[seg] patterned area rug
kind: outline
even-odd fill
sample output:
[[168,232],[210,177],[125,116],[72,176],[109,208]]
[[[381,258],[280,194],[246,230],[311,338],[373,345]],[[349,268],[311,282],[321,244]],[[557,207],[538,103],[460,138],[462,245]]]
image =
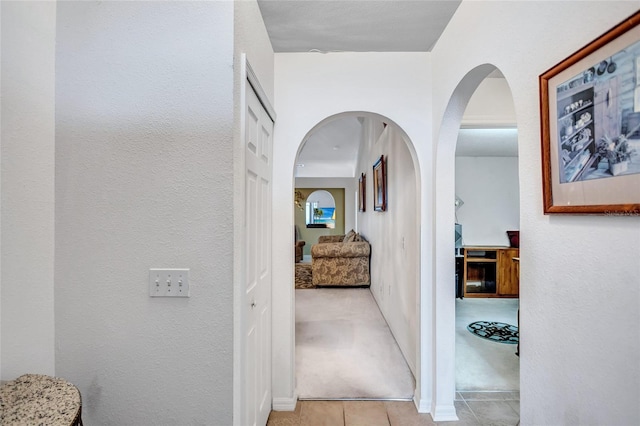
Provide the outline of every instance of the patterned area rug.
[[312,271],[310,263],[295,263],[295,289],[303,289],[316,288],[312,283]]
[[509,344],[517,344],[519,341],[519,336],[518,327],[504,323],[499,322],[481,321],[477,321],[468,325],[467,328],[471,333],[494,342]]

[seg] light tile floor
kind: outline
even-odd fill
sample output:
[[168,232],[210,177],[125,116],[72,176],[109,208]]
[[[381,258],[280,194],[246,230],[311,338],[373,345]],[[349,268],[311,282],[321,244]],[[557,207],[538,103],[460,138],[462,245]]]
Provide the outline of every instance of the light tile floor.
[[271,412],[268,422],[268,426],[426,426],[443,425],[476,426],[484,425],[501,426],[515,426],[519,424],[519,392],[458,392],[454,402],[459,420],[455,422],[434,422],[430,414],[418,414],[413,402],[405,401],[299,401],[294,412]]

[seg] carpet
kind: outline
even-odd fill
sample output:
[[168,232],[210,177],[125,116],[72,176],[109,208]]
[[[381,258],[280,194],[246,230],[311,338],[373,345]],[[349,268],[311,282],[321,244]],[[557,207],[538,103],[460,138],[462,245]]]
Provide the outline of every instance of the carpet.
[[518,327],[504,323],[489,321],[477,321],[468,325],[467,328],[471,333],[488,340],[495,342],[509,344],[518,344],[519,338]]
[[299,399],[412,399],[415,387],[414,378],[396,342],[369,289],[333,288],[318,288],[312,292],[301,290],[295,290],[296,346],[296,389]]
[[478,321],[492,321],[510,324],[517,324],[517,312],[519,305],[519,299],[493,298],[465,298],[456,300],[456,344],[455,348],[456,376],[456,391],[516,391],[520,390],[519,357],[515,355],[515,345],[505,344],[496,344],[487,339],[480,338],[467,329],[468,324]]
[[295,289],[304,289],[315,288],[312,282],[312,271],[310,263],[295,263]]

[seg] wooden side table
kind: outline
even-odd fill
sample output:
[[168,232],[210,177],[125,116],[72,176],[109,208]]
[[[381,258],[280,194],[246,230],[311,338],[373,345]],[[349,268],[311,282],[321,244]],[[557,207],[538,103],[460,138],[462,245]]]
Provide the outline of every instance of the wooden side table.
[[81,411],[81,396],[77,387],[63,379],[39,374],[26,374],[4,384],[0,388],[0,424],[5,425],[42,424],[53,426],[82,426]]

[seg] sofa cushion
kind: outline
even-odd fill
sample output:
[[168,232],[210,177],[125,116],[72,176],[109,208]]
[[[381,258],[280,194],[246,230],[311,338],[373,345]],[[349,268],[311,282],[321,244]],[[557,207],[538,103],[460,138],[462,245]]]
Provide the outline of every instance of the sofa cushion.
[[370,245],[366,242],[351,242],[353,243],[330,244],[317,244],[312,246],[311,250],[312,258],[327,257],[346,257],[350,258],[359,257],[368,257],[370,254]]
[[318,237],[318,243],[331,243],[342,242],[345,236],[343,235],[322,235]]
[[354,242],[355,241],[356,233],[353,229],[346,234],[343,240],[344,243]]
[[357,233],[356,234],[354,240],[354,242],[367,242],[367,241],[361,234]]

